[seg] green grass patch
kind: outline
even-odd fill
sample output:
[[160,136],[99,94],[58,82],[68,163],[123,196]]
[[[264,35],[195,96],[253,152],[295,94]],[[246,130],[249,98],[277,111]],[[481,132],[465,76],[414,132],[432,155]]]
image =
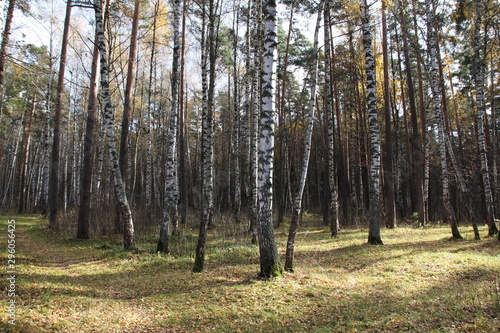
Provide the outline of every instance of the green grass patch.
[[[36,216],[16,216],[16,265],[19,272],[16,283],[16,326],[9,325],[3,316],[0,326],[2,332],[315,332],[495,332],[500,330],[500,243],[494,237],[475,242],[470,228],[461,228],[465,240],[451,241],[449,229],[444,226],[417,228],[404,227],[382,231],[383,246],[367,246],[367,230],[345,229],[335,238],[331,238],[328,231],[321,228],[301,229],[297,237],[295,273],[285,273],[281,279],[257,280],[259,266],[258,247],[241,237],[233,238],[211,229],[207,246],[205,272],[191,273],[196,236],[191,230],[173,239],[173,255],[155,254],[156,237],[144,237],[134,251],[123,251],[119,235],[84,241],[66,238],[48,230],[46,221]],[[6,281],[7,250],[7,217],[0,217],[0,232],[2,279]],[[280,249],[284,249],[286,230],[285,226],[277,232]],[[8,299],[1,297],[0,308],[7,309]],[[481,234],[485,235],[488,229],[481,227]],[[5,296],[6,283],[1,285]]]

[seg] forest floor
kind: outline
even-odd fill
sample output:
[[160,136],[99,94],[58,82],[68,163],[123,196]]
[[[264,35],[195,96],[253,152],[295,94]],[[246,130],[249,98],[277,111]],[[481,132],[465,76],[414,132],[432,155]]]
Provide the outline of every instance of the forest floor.
[[[470,226],[460,227],[464,240],[449,240],[450,231],[447,226],[431,226],[423,228],[402,227],[392,230],[382,230],[383,246],[366,245],[367,231],[360,229],[345,229],[335,239],[322,227],[301,227],[296,243],[296,271],[268,281],[257,279],[259,263],[258,248],[242,236],[227,237],[210,230],[205,272],[191,274],[196,229],[186,229],[176,241],[175,255],[154,255],[155,237],[142,237],[135,251],[123,251],[119,237],[111,236],[82,241],[61,236],[48,230],[46,221],[36,216],[0,216],[1,295],[0,302],[1,311],[0,332],[36,332],[260,332],[500,332],[500,244],[495,237],[474,241]],[[15,325],[8,324],[8,285],[7,230],[8,218],[16,220],[16,238]],[[285,225],[277,231],[280,249],[284,249],[287,231]],[[480,234],[485,235],[488,231],[482,226]]]

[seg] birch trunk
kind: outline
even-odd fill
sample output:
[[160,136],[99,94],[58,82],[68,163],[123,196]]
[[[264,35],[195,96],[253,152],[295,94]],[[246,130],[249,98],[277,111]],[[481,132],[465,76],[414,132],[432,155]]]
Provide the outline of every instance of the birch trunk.
[[319,53],[319,33],[322,16],[324,1],[321,1],[318,13],[314,37],[314,50],[313,52],[315,56],[314,60],[313,69],[310,80],[310,98],[308,108],[307,124],[305,137],[304,150],[298,188],[294,198],[293,204],[292,219],[290,225],[286,249],[286,256],[284,268],[287,271],[293,272],[294,268],[294,250],[295,242],[302,206],[302,199],[307,177],[312,143],[312,134],[314,126],[315,109],[316,101],[316,86],[318,73]]
[[440,151],[442,178],[443,204],[449,220],[453,238],[461,239],[462,237],[458,229],[458,223],[455,212],[451,204],[450,198],[449,181],[449,177],[446,152],[445,131],[445,127],[443,113],[441,107],[441,94],[440,96],[438,77],[439,71],[437,61],[437,43],[434,28],[434,13],[431,9],[431,0],[426,0],[425,3],[427,15],[427,22],[428,46],[430,57],[430,68],[431,82],[430,82],[432,93],[435,117],[436,117],[438,129],[438,142]]
[[240,166],[240,102],[239,89],[240,87],[238,77],[239,77],[238,62],[238,26],[239,9],[235,9],[235,14],[233,20],[233,28],[234,32],[233,41],[233,110],[232,147],[233,149],[232,154],[232,158],[234,165],[234,190],[233,211],[235,216],[235,220],[239,222],[239,218],[241,207],[241,189]]
[[166,192],[163,209],[162,221],[160,231],[160,238],[157,251],[168,253],[170,226],[171,223],[173,227],[173,234],[179,234],[178,215],[178,180],[177,135],[179,112],[179,93],[180,63],[179,65],[181,47],[180,42],[180,20],[181,0],[173,0],[173,32],[174,36],[173,41],[173,55],[171,83],[172,105],[168,135],[168,146],[166,166]]
[[489,236],[495,235],[498,231],[495,221],[495,214],[493,193],[490,180],[488,158],[486,147],[485,130],[485,102],[484,85],[485,77],[484,73],[485,69],[485,58],[482,50],[483,46],[481,42],[483,41],[481,32],[482,26],[482,16],[485,13],[483,0],[476,0],[476,8],[475,31],[473,41],[474,53],[475,55],[474,59],[475,71],[474,76],[476,92],[477,122],[479,151],[481,162],[481,173],[483,181],[483,186],[486,204],[486,220],[489,227]]
[[254,34],[253,45],[252,79],[252,97],[253,101],[252,110],[252,127],[250,155],[251,195],[250,220],[250,232],[252,235],[252,244],[256,244],[258,240],[258,194],[259,184],[258,180],[259,168],[258,162],[259,156],[259,133],[261,110],[262,106],[260,102],[262,97],[262,93],[259,85],[262,68],[262,57],[260,56],[262,51],[262,40],[260,37],[262,34],[262,0],[256,0],[255,4],[252,8],[253,28],[252,30]]
[[[215,81],[215,65],[216,59],[215,36],[215,9],[214,0],[210,0],[208,11],[208,26],[207,21],[206,5],[203,5],[202,44],[201,58],[202,72],[203,109],[202,120],[202,150],[201,154],[202,172],[202,211],[200,219],[200,227],[193,272],[200,272],[204,269],[205,250],[208,227],[212,222],[213,216],[213,105]],[[205,36],[205,28],[208,35],[209,36]]]
[[[335,97],[335,103],[339,103],[336,94],[334,74],[333,70],[335,67],[331,43],[331,21],[330,2],[325,2],[325,24],[324,28],[325,50],[325,83],[326,87],[325,106],[325,112],[328,123],[328,144],[328,180],[330,195],[329,210],[328,215],[329,219],[330,231],[332,236],[337,236],[340,229],[339,220],[338,188],[337,162],[335,158],[335,122],[332,102]],[[337,120],[340,126],[339,118],[340,114],[338,114]],[[339,142],[340,151],[342,150],[341,143]],[[343,154],[339,154],[341,160]],[[337,110],[337,104],[335,109]]]
[[152,127],[151,120],[152,116],[153,90],[154,84],[156,80],[156,71],[155,67],[156,65],[155,61],[156,57],[156,43],[157,21],[157,17],[159,9],[159,1],[156,1],[154,5],[154,12],[152,32],[152,40],[150,60],[148,92],[148,101],[146,119],[145,124],[147,133],[146,152],[145,186],[146,208],[149,212],[152,206],[153,182],[152,148]]
[[122,220],[124,223],[124,248],[129,250],[134,244],[134,225],[131,210],[128,202],[124,184],[120,170],[118,154],[116,147],[116,142],[114,124],[114,108],[111,100],[109,84],[109,71],[105,35],[105,30],[100,0],[95,0],[95,11],[97,43],[100,54],[100,73],[101,95],[103,103],[105,123],[111,169],[114,181],[114,188],[118,203]]
[[276,80],[275,76],[277,45],[276,4],[276,0],[267,0],[263,8],[264,18],[264,44],[262,78],[262,107],[260,120],[259,139],[258,198],[258,233],[260,256],[260,277],[267,278],[281,276],[283,269],[279,257],[272,219],[273,195],[274,140],[275,114],[275,92],[274,92]]
[[241,152],[242,160],[241,177],[243,182],[242,185],[242,192],[245,198],[251,197],[251,128],[250,124],[251,120],[252,104],[252,72],[251,68],[253,62],[251,49],[253,30],[253,22],[251,14],[253,12],[254,0],[248,0],[248,8],[249,14],[247,18],[247,28],[245,34],[245,64],[246,70],[244,76],[243,113],[241,119],[241,135],[240,142],[242,143]]
[[368,244],[382,244],[380,233],[381,212],[380,183],[380,143],[379,126],[377,114],[374,58],[372,51],[372,41],[369,14],[369,9],[366,0],[363,0],[361,7],[362,12],[363,32],[363,42],[365,54],[366,85],[368,117],[369,121],[370,141],[369,155],[370,161],[369,194],[369,229]]

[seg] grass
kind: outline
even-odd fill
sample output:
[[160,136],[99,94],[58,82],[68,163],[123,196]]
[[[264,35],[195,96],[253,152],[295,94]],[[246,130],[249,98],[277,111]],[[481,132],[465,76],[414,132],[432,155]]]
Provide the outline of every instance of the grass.
[[[500,331],[500,244],[494,237],[475,241],[469,227],[462,227],[461,232],[465,239],[461,241],[449,240],[450,230],[444,226],[421,228],[403,227],[382,232],[383,246],[366,245],[367,230],[351,229],[343,230],[337,238],[331,238],[327,230],[320,228],[301,228],[296,243],[296,273],[286,273],[282,278],[266,281],[257,279],[259,261],[257,247],[240,238],[221,237],[215,229],[210,232],[205,272],[192,274],[194,231],[187,230],[177,241],[176,255],[160,255],[151,253],[156,243],[155,237],[145,238],[134,252],[122,251],[120,238],[111,237],[82,241],[60,236],[48,230],[46,221],[34,216],[16,216],[16,243],[17,275],[16,326],[9,325],[3,315],[0,331],[29,333],[34,332],[495,332]],[[0,235],[2,264],[6,268],[7,217],[0,217]],[[286,226],[276,232],[282,250],[286,240]],[[5,310],[9,301],[2,296],[0,307]],[[487,234],[484,226],[480,233]]]

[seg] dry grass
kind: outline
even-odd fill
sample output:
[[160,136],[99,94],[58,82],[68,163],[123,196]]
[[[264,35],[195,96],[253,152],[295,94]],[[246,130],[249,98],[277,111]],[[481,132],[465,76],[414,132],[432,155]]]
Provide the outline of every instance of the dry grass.
[[[466,239],[462,241],[449,241],[449,229],[443,226],[416,229],[407,227],[383,231],[384,246],[366,246],[366,230],[344,230],[336,239],[320,228],[301,229],[296,245],[296,272],[270,281],[258,280],[258,249],[241,238],[230,238],[212,229],[207,252],[206,271],[200,274],[191,274],[194,231],[187,230],[176,242],[175,255],[159,255],[149,253],[154,249],[155,237],[145,238],[134,253],[122,251],[119,238],[80,241],[63,238],[46,229],[46,222],[35,217],[17,217],[17,253],[19,275],[17,282],[17,322],[15,326],[9,325],[3,317],[0,330],[9,332],[321,332],[500,332],[500,243],[494,238],[474,241],[468,226],[460,230]],[[6,218],[0,218],[1,244],[6,244]],[[286,239],[284,227],[277,232],[282,250]],[[0,307],[6,308],[8,302],[2,297]],[[6,253],[4,249],[1,254],[5,268]]]

